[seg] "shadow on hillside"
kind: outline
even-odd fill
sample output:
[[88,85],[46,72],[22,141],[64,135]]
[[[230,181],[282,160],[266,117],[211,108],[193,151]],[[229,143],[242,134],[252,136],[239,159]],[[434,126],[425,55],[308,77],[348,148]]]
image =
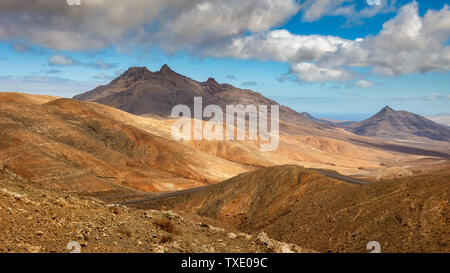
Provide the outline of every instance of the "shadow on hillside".
[[437,151],[421,149],[412,147],[393,144],[379,144],[368,142],[363,141],[355,139],[350,139],[352,142],[365,145],[392,151],[415,155],[430,156],[445,158],[450,158],[450,154],[445,153]]

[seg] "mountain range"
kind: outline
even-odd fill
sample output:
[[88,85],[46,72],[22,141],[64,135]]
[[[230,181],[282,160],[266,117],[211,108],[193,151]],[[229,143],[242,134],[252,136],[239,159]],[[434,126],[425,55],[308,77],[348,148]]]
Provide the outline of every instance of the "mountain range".
[[[193,111],[194,97],[202,97],[203,105],[217,105],[225,109],[225,105],[279,105],[276,101],[267,98],[259,93],[246,89],[240,89],[228,84],[221,84],[211,77],[206,82],[199,82],[173,71],[168,65],[163,65],[159,71],[153,72],[144,67],[132,67],[108,84],[100,86],[90,91],[74,96],[76,100],[96,102],[114,107],[132,114],[149,117],[168,118],[173,107],[179,104],[187,105]],[[300,130],[307,128],[319,129],[316,133],[321,134],[324,129],[330,129],[338,127],[342,127],[358,135],[374,137],[390,140],[423,140],[450,141],[450,128],[434,122],[421,116],[405,111],[396,111],[387,106],[372,117],[364,121],[340,124],[325,120],[315,118],[306,112],[299,113],[288,107],[280,105],[280,110],[281,129],[285,132],[298,132],[286,123],[300,127]]]
[[[203,105],[217,105],[225,109],[225,105],[279,105],[278,103],[265,97],[259,93],[246,89],[240,89],[228,84],[219,84],[215,79],[211,78],[204,82],[199,82],[179,74],[174,71],[167,65],[163,65],[159,71],[154,72],[150,71],[145,67],[131,67],[121,75],[106,85],[100,86],[92,90],[76,96],[73,99],[100,103],[111,106],[136,115],[147,116],[169,117],[174,106],[181,104],[189,106],[193,114],[194,97],[202,97]],[[299,124],[303,126],[321,128],[326,128],[324,124],[314,121],[305,113],[298,113],[290,108],[285,106],[280,106],[280,119],[289,122]]]

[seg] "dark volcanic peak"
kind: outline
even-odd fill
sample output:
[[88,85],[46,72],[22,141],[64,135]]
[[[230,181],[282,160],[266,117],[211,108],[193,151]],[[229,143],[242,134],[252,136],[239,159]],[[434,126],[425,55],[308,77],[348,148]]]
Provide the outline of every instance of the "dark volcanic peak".
[[188,78],[180,74],[179,74],[173,70],[166,64],[165,64],[160,68],[161,69],[153,74],[161,76],[166,79],[170,79],[174,81],[184,81]]
[[148,74],[152,72],[150,71],[144,66],[145,67],[131,67],[128,69],[117,78],[114,80],[116,81],[120,79],[126,79],[130,81],[136,81],[148,75]]
[[385,106],[380,112],[387,113],[391,113],[396,111],[394,110],[390,107],[389,106]]
[[[138,115],[155,115],[163,117],[169,117],[173,106],[180,104],[187,105],[193,109],[194,97],[202,97],[204,106],[211,104],[220,105],[223,109],[227,105],[273,105],[277,103],[256,92],[250,90],[240,89],[228,84],[219,84],[213,77],[204,82],[199,82],[177,73],[165,63],[158,72],[152,72],[144,67],[133,67],[129,69],[118,78],[107,85],[100,86],[91,91],[76,96],[73,98],[80,100],[96,102],[115,107],[127,112]],[[324,125],[316,122],[303,115],[302,115],[287,107],[280,107],[280,119],[286,121],[290,121],[305,127],[318,127],[322,128]]]
[[144,66],[142,67],[131,67],[124,72],[123,74],[136,73],[142,73],[151,72],[147,69],[148,68]]
[[212,77],[208,78],[208,79],[205,83],[217,85],[219,85],[219,83],[213,78]]
[[386,106],[383,108],[372,117],[388,116],[393,115],[394,115],[398,112],[404,112],[402,111],[396,111],[390,107],[388,106]]
[[201,85],[208,94],[213,95],[214,95],[220,92],[228,90],[234,87],[230,86],[232,87],[223,86],[216,81],[215,79],[210,77],[207,81],[200,83]]
[[128,69],[123,73],[122,73],[120,77],[125,76],[140,75],[145,74],[150,72],[145,66],[143,67],[131,67]]
[[412,140],[422,138],[427,138],[440,141],[450,141],[450,128],[447,127],[434,122],[419,115],[404,111],[397,111],[387,106],[374,116],[361,122],[353,123],[347,126],[351,131],[359,135],[370,136],[375,136],[390,139]]
[[173,72],[173,70],[166,64],[164,64],[159,71],[160,72],[164,73]]

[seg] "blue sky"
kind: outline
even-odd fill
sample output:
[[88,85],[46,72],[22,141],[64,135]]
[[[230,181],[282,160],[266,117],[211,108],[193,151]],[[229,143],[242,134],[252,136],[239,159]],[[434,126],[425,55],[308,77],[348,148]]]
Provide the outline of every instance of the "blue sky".
[[[218,1],[212,0],[172,1],[162,4],[155,0],[149,0],[145,5],[140,1],[81,1],[81,6],[71,6],[56,0],[46,0],[26,5],[21,1],[3,0],[0,7],[0,91],[13,91],[69,97],[107,83],[130,66],[145,66],[154,72],[166,63],[174,70],[199,81],[214,77],[217,81],[257,91],[299,111],[306,111],[321,118],[350,119],[363,119],[387,105],[395,109],[406,110],[424,115],[450,113],[450,10],[445,1],[401,1],[385,0],[378,6],[372,6],[365,0],[319,0],[313,1],[277,0]],[[135,13],[133,18],[127,17],[127,10]]]

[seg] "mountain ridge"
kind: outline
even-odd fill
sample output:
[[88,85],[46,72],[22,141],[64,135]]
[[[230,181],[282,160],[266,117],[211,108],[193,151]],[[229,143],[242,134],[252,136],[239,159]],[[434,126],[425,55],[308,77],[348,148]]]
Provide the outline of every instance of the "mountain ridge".
[[170,116],[171,109],[176,105],[181,104],[188,105],[193,111],[193,101],[196,96],[202,97],[204,106],[213,104],[218,105],[224,109],[226,105],[235,105],[240,104],[247,105],[251,104],[256,105],[280,105],[280,119],[284,121],[296,123],[306,127],[321,128],[327,128],[331,125],[318,122],[310,118],[309,114],[299,113],[288,107],[281,105],[275,101],[265,97],[260,93],[247,89],[241,89],[226,83],[219,84],[213,77],[203,82],[197,81],[173,71],[166,63],[159,71],[152,72],[145,67],[131,67],[118,77],[106,85],[100,86],[90,91],[72,97],[77,100],[96,102],[108,105],[133,114],[144,116],[157,116],[165,118]]

